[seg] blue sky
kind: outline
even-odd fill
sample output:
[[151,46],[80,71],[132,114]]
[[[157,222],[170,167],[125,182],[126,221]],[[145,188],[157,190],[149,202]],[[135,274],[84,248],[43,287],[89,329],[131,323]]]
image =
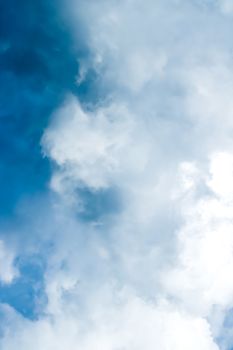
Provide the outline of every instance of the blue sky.
[[142,350],[230,350],[233,346],[232,321],[233,297],[233,154],[232,129],[233,63],[232,56],[233,6],[230,0],[118,0],[57,0],[51,3],[46,0],[10,0],[0,5],[0,317],[0,350],[43,350]]
[[52,113],[59,105],[67,93],[77,94],[82,98],[86,98],[88,82],[78,87],[76,83],[76,77],[79,69],[77,57],[83,55],[84,49],[83,44],[74,42],[72,33],[69,29],[69,23],[64,22],[61,9],[56,1],[53,5],[45,1],[35,1],[31,2],[24,0],[20,3],[12,0],[5,4],[1,4],[1,28],[0,32],[1,48],[1,88],[0,92],[1,98],[1,186],[1,215],[12,214],[18,202],[25,196],[29,196],[46,189],[50,174],[50,168],[48,160],[42,157],[40,143],[40,139]]
[[[44,190],[49,177],[49,169],[48,162],[41,157],[39,142],[42,133],[48,122],[50,115],[61,99],[64,93],[64,89],[72,89],[77,66],[75,59],[68,51],[72,51],[69,33],[59,25],[58,14],[44,1],[36,1],[31,4],[27,1],[22,1],[19,5],[18,1],[12,1],[1,5],[1,115],[1,208],[1,215],[12,213],[19,200],[24,196],[31,195],[35,192]],[[68,66],[67,75],[62,77],[63,66]],[[67,52],[61,58],[60,51]]]
[[[41,154],[40,139],[52,113],[61,102],[67,91],[76,91],[75,76],[79,70],[75,54],[76,50],[67,26],[62,22],[60,14],[55,5],[51,6],[45,1],[34,1],[33,4],[27,1],[18,2],[13,0],[1,5],[0,18],[1,27],[0,31],[1,57],[0,89],[1,111],[0,137],[1,143],[1,176],[0,215],[3,226],[5,221],[14,222],[18,207],[27,199],[33,203],[36,196],[40,196],[47,190],[51,168],[48,160]],[[17,263],[21,272],[21,277],[9,286],[1,285],[0,298],[3,303],[7,302],[28,317],[34,317],[36,307],[34,303],[42,289],[43,274],[41,272],[41,265],[33,257],[18,259]]]

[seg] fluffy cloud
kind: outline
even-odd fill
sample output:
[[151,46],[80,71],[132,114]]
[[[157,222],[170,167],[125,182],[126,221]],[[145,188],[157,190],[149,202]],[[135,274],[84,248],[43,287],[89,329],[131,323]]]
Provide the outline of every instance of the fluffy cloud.
[[145,140],[140,140],[143,126],[137,125],[127,109],[124,105],[114,104],[101,108],[93,112],[84,111],[81,107],[79,103],[75,98],[71,98],[59,112],[54,122],[45,133],[42,142],[47,153],[57,164],[61,170],[54,177],[52,181],[52,186],[56,190],[60,190],[63,182],[72,181],[74,186],[86,186],[95,189],[99,189],[108,187],[117,182],[119,177],[125,176],[143,170],[145,166],[147,153]]
[[[217,153],[211,157],[209,169],[208,173],[197,174],[197,170],[192,172],[190,177],[190,167],[193,171],[194,165],[190,164],[190,166],[183,169],[184,177],[188,177],[188,180],[184,181],[185,187],[190,186],[182,193],[184,206],[182,210],[185,222],[178,234],[178,248],[177,259],[174,265],[168,273],[163,276],[169,294],[175,296],[191,310],[195,313],[205,315],[210,315],[213,307],[217,305],[224,309],[231,308],[233,300],[233,285],[230,277],[233,266],[233,260],[232,193],[231,182],[233,174],[232,166],[233,162],[232,154],[224,153]],[[203,194],[199,191],[202,185],[202,190]]]
[[[81,70],[76,84],[82,84],[90,71],[95,72],[101,92],[101,98],[89,105],[78,101],[78,97],[69,96],[53,117],[42,139],[43,152],[54,162],[51,189],[58,194],[52,225],[56,226],[56,232],[52,238],[53,249],[48,258],[44,284],[48,302],[38,322],[13,319],[16,329],[14,333],[5,330],[1,345],[3,349],[38,349],[82,349],[86,350],[151,349],[171,350],[194,349],[208,350],[227,349],[231,346],[230,339],[218,346],[218,340],[224,336],[225,325],[224,319],[233,306],[233,284],[231,276],[233,268],[233,229],[232,224],[233,190],[232,105],[231,98],[233,87],[231,44],[228,34],[230,24],[225,7],[215,6],[221,2],[153,1],[101,1],[71,1],[75,32],[78,23],[87,42],[89,54],[86,60],[80,60]],[[109,195],[113,201],[119,197],[119,207],[110,211],[102,203],[93,219],[87,220],[85,216],[75,215],[82,204],[84,213],[91,206],[98,206],[103,193]],[[33,344],[35,336],[39,343]]]
[[[209,327],[207,322],[197,317],[191,317],[185,313],[178,312],[170,305],[166,303],[162,303],[155,308],[150,303],[146,303],[137,298],[132,297],[126,304],[116,306],[112,305],[105,305],[104,309],[100,306],[96,309],[92,310],[91,320],[87,327],[80,326],[75,318],[66,317],[66,319],[57,318],[54,322],[42,320],[36,324],[28,325],[24,325],[24,330],[18,339],[17,330],[12,338],[5,337],[3,341],[3,346],[10,350],[15,349],[16,345],[19,349],[28,349],[32,346],[37,350],[44,348],[51,350],[55,348],[61,350],[65,348],[72,350],[79,348],[86,350],[99,349],[107,350],[112,349],[130,349],[135,350],[143,348],[147,350],[151,350],[158,346],[161,350],[170,349],[181,350],[198,348],[202,350],[219,350],[211,338]],[[37,339],[36,344],[34,339]]]
[[[186,4],[182,1],[150,2],[111,2],[102,1],[97,4],[77,2],[79,17],[87,36],[91,54],[82,72],[94,69],[99,76],[100,85],[105,87],[107,98],[90,108],[81,105],[74,99],[67,100],[44,135],[43,142],[47,153],[58,166],[52,181],[52,188],[61,193],[79,194],[73,190],[86,186],[95,190],[98,197],[99,189],[117,187],[123,199],[123,210],[109,223],[100,222],[101,226],[90,235],[90,228],[83,227],[91,242],[86,247],[86,256],[84,266],[93,260],[99,274],[93,281],[85,280],[85,289],[96,288],[95,293],[101,295],[101,284],[111,280],[141,296],[140,302],[151,312],[141,317],[161,330],[147,335],[148,341],[136,337],[134,346],[121,333],[123,320],[114,328],[119,342],[106,326],[109,322],[104,319],[99,321],[108,335],[103,337],[97,332],[96,339],[103,339],[102,346],[110,349],[121,348],[153,347],[156,342],[160,348],[192,348],[191,343],[200,348],[207,349],[218,348],[212,337],[218,337],[221,333],[221,321],[213,321],[215,312],[215,319],[224,319],[223,311],[232,308],[232,286],[231,275],[233,258],[232,249],[231,182],[232,176],[231,105],[232,78],[227,27],[217,7],[206,7],[197,2]],[[157,301],[161,297],[171,300],[178,318],[172,326],[173,311],[161,313]],[[70,276],[78,275],[85,279],[85,269],[73,268],[75,260],[72,252],[68,260]],[[199,324],[201,334],[196,338],[188,329],[191,322]],[[126,322],[124,327],[129,334],[138,334],[137,325]],[[95,334],[83,341],[91,350],[94,346]],[[220,34],[217,38],[209,29],[220,25]],[[188,332],[183,332],[179,341],[179,325]],[[156,318],[165,320],[160,329]],[[147,298],[152,298],[153,302],[148,304]],[[201,27],[208,29],[201,33]],[[174,339],[171,330],[174,326]]]

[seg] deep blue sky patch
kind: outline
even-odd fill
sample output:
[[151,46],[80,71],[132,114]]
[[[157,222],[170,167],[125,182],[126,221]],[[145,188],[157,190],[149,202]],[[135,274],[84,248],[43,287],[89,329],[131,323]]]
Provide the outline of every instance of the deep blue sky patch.
[[19,1],[12,0],[0,3],[0,144],[1,155],[0,164],[0,216],[10,214],[21,197],[33,194],[44,190],[49,177],[49,166],[47,160],[42,158],[40,146],[40,139],[44,129],[48,123],[48,119],[51,114],[63,100],[65,93],[77,90],[75,79],[78,73],[78,67],[75,48],[69,31],[56,8],[56,1],[52,4],[43,0],[30,1],[26,0]]

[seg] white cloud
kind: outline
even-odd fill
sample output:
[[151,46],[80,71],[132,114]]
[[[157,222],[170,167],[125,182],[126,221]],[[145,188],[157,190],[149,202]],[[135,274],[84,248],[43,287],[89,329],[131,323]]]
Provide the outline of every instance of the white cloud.
[[3,241],[0,241],[0,281],[7,284],[11,283],[14,279],[14,278],[18,276],[18,272],[16,267],[15,266],[15,254],[13,250],[8,248]]
[[[87,60],[81,61],[79,84],[86,78],[89,69],[95,70],[104,95],[96,104],[82,106],[76,97],[69,97],[55,114],[42,139],[42,145],[45,153],[55,164],[51,184],[52,189],[60,195],[56,219],[50,218],[56,229],[53,239],[54,251],[48,258],[45,285],[48,303],[40,320],[32,323],[20,321],[15,333],[6,334],[1,343],[3,349],[65,349],[100,350],[183,349],[218,350],[217,339],[222,336],[224,316],[233,307],[233,283],[231,278],[233,267],[233,191],[232,102],[233,84],[231,50],[231,39],[228,35],[229,23],[218,7],[199,2],[167,0],[163,1],[109,1],[72,1],[72,11],[85,36],[90,54]],[[83,198],[78,193],[84,188],[92,191],[95,196],[87,200],[90,206],[103,191],[115,189],[121,200],[120,210],[89,222],[73,216]]]
[[213,192],[221,198],[222,197],[224,201],[232,203],[233,199],[233,186],[232,182],[233,174],[233,158],[232,154],[222,152],[216,154],[212,159],[210,169],[211,174],[211,178],[209,182],[208,181],[208,186],[211,188]]
[[[224,309],[231,309],[233,301],[233,286],[232,279],[230,278],[233,267],[233,257],[232,194],[231,185],[233,173],[232,172],[232,155],[227,153],[217,153],[211,157],[209,169],[209,173],[203,175],[201,180],[194,173],[192,181],[195,187],[189,187],[185,194],[181,194],[184,202],[183,213],[185,222],[178,234],[178,249],[177,256],[170,271],[163,275],[168,294],[175,296],[189,309],[193,312],[205,316],[210,315],[213,307],[217,305]],[[198,184],[200,187],[200,181],[206,189],[205,193],[198,195]],[[187,182],[184,178],[184,185],[187,190]],[[189,181],[190,183],[190,176],[188,172]]]
[[96,189],[106,188],[117,182],[119,178],[132,177],[133,172],[139,172],[144,170],[147,159],[147,141],[142,139],[142,135],[144,126],[141,122],[136,123],[128,110],[124,105],[114,104],[99,108],[93,112],[84,111],[77,100],[73,97],[67,101],[63,108],[60,110],[53,124],[45,132],[42,142],[47,154],[56,162],[60,169],[54,176],[52,180],[52,186],[55,190],[60,191],[63,184],[71,185],[71,187],[85,186]]
[[219,350],[213,341],[207,321],[197,317],[191,317],[184,312],[177,311],[172,305],[163,302],[156,307],[152,303],[147,303],[135,297],[131,296],[129,301],[108,304],[108,301],[101,305],[95,304],[90,315],[89,323],[85,326],[81,326],[76,317],[68,315],[62,318],[58,317],[54,321],[44,320],[30,324],[26,322],[23,326],[23,331],[19,336],[18,332],[22,326],[18,325],[14,334],[3,339],[3,347],[12,350],[16,348],[20,349],[29,350],[32,346],[36,350],[41,349],[45,347],[49,350],[55,349],[62,350],[66,348],[70,350],[74,350],[78,348],[85,350],[89,350],[130,349],[135,350],[143,348],[147,350],[151,350],[158,347],[162,350],[170,349],[179,350],[193,349],[210,350]]
[[[88,60],[83,63],[83,73],[92,67],[98,75],[101,86],[105,87],[106,95],[99,104],[88,108],[71,97],[58,112],[43,138],[43,144],[47,153],[58,166],[51,183],[54,190],[69,196],[77,196],[75,189],[86,186],[95,190],[98,197],[98,190],[116,187],[123,199],[123,209],[109,222],[99,222],[100,227],[90,228],[89,224],[81,228],[91,242],[85,246],[85,257],[77,258],[74,252],[80,252],[77,244],[66,259],[70,281],[75,281],[74,275],[85,281],[84,290],[88,290],[85,301],[94,298],[90,290],[94,288],[94,294],[101,295],[101,287],[110,281],[140,296],[139,302],[142,314],[130,318],[129,301],[119,313],[128,315],[128,319],[114,323],[118,313],[112,305],[102,306],[105,317],[99,321],[101,327],[96,327],[81,340],[82,348],[93,349],[99,340],[101,349],[133,349],[141,348],[180,349],[184,348],[217,349],[211,330],[217,338],[221,332],[224,312],[233,306],[233,285],[230,276],[233,268],[232,209],[232,144],[231,137],[233,80],[227,26],[222,15],[216,7],[206,6],[198,2],[163,1],[147,1],[77,2],[77,15],[83,26],[91,54]],[[148,303],[148,299],[157,300],[161,297],[172,301],[172,310],[161,311],[157,302]],[[111,323],[106,317],[106,308],[115,310]],[[91,280],[86,276],[93,267],[97,274]],[[150,330],[140,339],[140,329],[144,326]],[[149,325],[154,324],[153,332]],[[96,306],[94,302],[92,312]]]

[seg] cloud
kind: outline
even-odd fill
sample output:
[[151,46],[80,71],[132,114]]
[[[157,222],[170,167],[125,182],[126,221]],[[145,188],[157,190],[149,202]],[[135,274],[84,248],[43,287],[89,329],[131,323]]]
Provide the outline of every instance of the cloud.
[[[233,301],[233,285],[230,277],[233,266],[232,205],[232,192],[231,188],[232,170],[232,154],[224,153],[218,153],[211,156],[208,172],[200,174],[193,172],[192,180],[193,180],[192,186],[182,194],[182,200],[184,204],[182,211],[185,222],[178,233],[178,250],[176,259],[173,263],[173,267],[162,277],[165,282],[168,293],[176,297],[189,309],[193,312],[204,316],[210,315],[213,307],[217,305],[224,309],[230,309]],[[183,171],[191,184],[189,169],[195,166],[191,164]],[[200,193],[200,185],[206,192]],[[185,186],[188,181],[183,181]]]
[[[233,307],[233,286],[231,277],[233,266],[232,207],[232,179],[233,173],[231,99],[233,85],[231,51],[231,39],[228,34],[231,23],[216,2],[211,3],[179,1],[102,1],[70,1],[70,20],[75,36],[79,26],[88,47],[88,57],[79,59],[81,72],[76,84],[83,84],[93,71],[100,90],[99,99],[87,102],[68,92],[65,101],[53,115],[41,141],[43,152],[54,164],[50,187],[53,192],[51,208],[43,211],[40,229],[45,242],[47,236],[51,247],[46,255],[46,270],[44,274],[44,291],[48,301],[37,321],[31,322],[13,315],[11,327],[15,333],[3,327],[2,348],[6,350],[40,348],[53,349],[115,350],[126,349],[194,349],[213,350],[230,348],[231,335],[224,344],[225,318]],[[110,206],[111,200],[103,202],[104,196],[119,204]],[[95,215],[86,215],[91,208],[95,208]],[[13,312],[6,309],[6,315]]]
[[[184,350],[188,348],[192,349],[201,348],[199,349],[217,350],[218,348],[213,342],[210,335],[209,327],[206,321],[196,317],[193,318],[186,314],[178,312],[169,304],[162,304],[155,308],[151,305],[144,302],[137,298],[131,297],[129,301],[117,307],[111,304],[108,308],[100,306],[92,311],[90,323],[84,328],[79,326],[76,319],[71,317],[62,318],[58,318],[53,322],[42,320],[38,323],[24,325],[24,330],[19,339],[17,331],[11,338],[6,336],[2,344],[10,350],[15,349],[16,343],[20,349],[29,349],[34,344],[35,349],[38,350],[46,346],[47,350],[68,348],[73,350],[79,347],[86,350],[97,349],[139,349],[142,347],[146,349],[151,350],[158,346],[161,349],[167,349]],[[33,341],[35,338],[39,340],[35,344]]]
[[16,254],[15,253],[12,249],[7,247],[3,241],[0,241],[0,282],[5,284],[9,284],[18,276],[18,272],[15,263]]
[[[231,185],[231,160],[232,142],[229,133],[231,129],[231,103],[232,75],[227,26],[217,7],[204,7],[200,4],[169,1],[163,2],[102,2],[77,3],[78,15],[86,33],[91,55],[85,63],[84,72],[94,69],[105,92],[104,98],[91,107],[81,104],[74,98],[69,98],[56,115],[52,124],[46,131],[42,142],[46,153],[56,163],[56,170],[51,183],[53,190],[79,198],[79,188],[86,187],[96,190],[96,197],[101,189],[116,187],[123,199],[122,211],[109,220],[97,222],[95,228],[89,223],[78,228],[86,234],[85,257],[76,260],[71,249],[70,256],[65,258],[72,291],[72,301],[76,304],[76,284],[74,276],[85,282],[83,288],[89,292],[79,300],[95,300],[95,295],[102,295],[102,288],[109,280],[120,286],[118,293],[123,289],[129,290],[129,305],[135,294],[148,312],[139,317],[145,323],[151,323],[161,331],[156,333],[149,332],[146,338],[131,340],[130,334],[138,335],[137,324],[121,321],[113,327],[118,336],[116,340],[105,318],[98,320],[104,330],[84,337],[83,344],[92,349],[96,339],[103,339],[102,348],[134,348],[145,346],[152,349],[155,341],[162,348],[192,348],[191,342],[196,347],[206,349],[217,349],[216,340],[222,332],[222,312],[232,307],[232,285],[230,277],[232,268]],[[173,309],[177,318],[171,310],[160,313],[159,300],[162,296]],[[196,338],[189,330],[197,323],[201,334]],[[93,267],[97,274],[90,280],[87,276]],[[157,317],[165,322],[160,329],[157,323]],[[221,33],[216,37],[216,30],[211,31],[217,25]],[[116,318],[119,311],[124,314],[120,306],[112,318]],[[179,341],[179,323],[183,332]],[[129,339],[122,332],[122,328],[129,333]],[[59,299],[65,290],[61,286]],[[77,243],[73,251],[79,251]],[[95,311],[95,301],[91,313]],[[128,310],[128,300],[124,307]],[[103,314],[107,306],[103,305]]]
[[[117,182],[119,177],[126,176],[126,173],[143,170],[146,162],[146,145],[138,145],[138,125],[136,125],[130,113],[124,105],[113,104],[99,108],[93,112],[84,111],[77,100],[73,97],[67,101],[56,117],[52,125],[46,130],[42,141],[46,154],[57,163],[61,170],[55,176],[52,181],[52,186],[59,190],[61,181],[71,180],[75,186],[86,186],[95,189],[99,189],[108,187]],[[129,150],[126,156],[125,149]]]

